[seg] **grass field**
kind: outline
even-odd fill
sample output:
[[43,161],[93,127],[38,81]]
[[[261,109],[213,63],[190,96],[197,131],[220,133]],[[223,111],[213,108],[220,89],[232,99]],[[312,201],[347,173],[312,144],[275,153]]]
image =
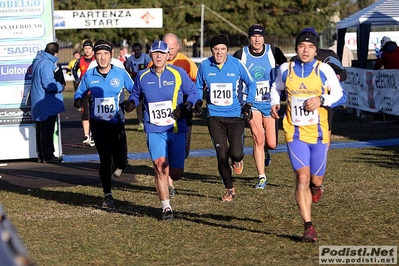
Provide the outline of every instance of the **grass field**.
[[[325,184],[325,191],[320,202],[313,205],[312,214],[315,227],[319,234],[319,242],[310,244],[299,242],[304,230],[294,197],[295,182],[293,172],[286,153],[272,153],[272,165],[266,169],[269,184],[264,191],[251,188],[256,182],[256,170],[252,156],[246,155],[243,174],[234,178],[237,191],[237,200],[232,203],[217,202],[224,190],[217,172],[216,159],[212,157],[187,158],[184,178],[175,183],[178,195],[171,201],[175,212],[175,220],[168,222],[159,221],[161,205],[154,187],[152,164],[149,160],[129,161],[138,182],[127,184],[119,183],[112,188],[118,211],[109,212],[99,209],[98,205],[102,198],[100,186],[79,186],[36,189],[32,191],[12,190],[0,190],[0,198],[10,220],[17,229],[29,252],[38,265],[228,265],[318,265],[319,246],[334,245],[367,246],[399,246],[399,207],[398,200],[399,190],[398,181],[399,147],[330,149]],[[359,140],[398,138],[398,122],[380,123],[367,119],[360,120],[348,114],[336,115],[334,120],[333,141],[347,142]],[[211,148],[211,142],[203,117],[194,120],[192,149]],[[136,131],[136,119],[132,113],[127,119],[127,130],[129,138],[129,152],[145,151],[144,134]],[[251,146],[250,130],[246,129],[246,146]],[[279,142],[284,143],[283,135],[280,129]]]

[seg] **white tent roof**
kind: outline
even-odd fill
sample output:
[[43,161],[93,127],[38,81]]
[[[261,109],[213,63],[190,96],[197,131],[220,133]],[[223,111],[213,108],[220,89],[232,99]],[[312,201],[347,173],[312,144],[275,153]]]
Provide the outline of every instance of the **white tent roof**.
[[369,6],[346,18],[342,20],[337,23],[337,28],[339,29],[351,27],[355,27],[359,24],[364,23],[369,23],[373,26],[394,25],[399,24],[399,0],[380,0],[374,4]]

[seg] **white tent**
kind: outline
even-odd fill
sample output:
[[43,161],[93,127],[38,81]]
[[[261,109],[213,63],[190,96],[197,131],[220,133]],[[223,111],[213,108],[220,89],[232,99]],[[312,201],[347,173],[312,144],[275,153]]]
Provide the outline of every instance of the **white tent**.
[[372,26],[376,26],[399,25],[399,0],[380,0],[374,4],[369,6],[346,18],[337,23],[338,35],[338,43],[337,54],[342,58],[343,47],[344,43],[344,36],[347,28],[352,27],[357,27],[357,40],[361,40],[357,42],[358,58],[358,67],[365,68],[367,63],[368,43],[371,27]]

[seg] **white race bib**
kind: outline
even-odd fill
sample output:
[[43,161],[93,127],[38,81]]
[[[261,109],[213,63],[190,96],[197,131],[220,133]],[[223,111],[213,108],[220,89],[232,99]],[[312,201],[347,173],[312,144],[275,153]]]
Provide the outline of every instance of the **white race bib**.
[[305,110],[304,106],[307,99],[312,98],[310,97],[306,98],[296,97],[293,96],[291,99],[291,113],[292,121],[295,126],[304,126],[311,125],[319,123],[319,117],[318,110],[313,111],[309,111]]
[[230,83],[211,83],[210,90],[210,100],[212,104],[219,106],[227,106],[232,105],[233,101],[233,93],[232,84]]
[[172,101],[168,100],[170,101],[166,101],[149,103],[148,102],[149,110],[150,123],[153,124],[160,126],[167,126],[172,125],[175,121],[172,114]]
[[259,102],[270,101],[270,88],[269,81],[257,81],[256,84],[256,90],[255,101]]
[[102,120],[108,121],[115,117],[116,113],[116,107],[115,100],[112,96],[108,98],[95,98],[94,101],[94,115]]

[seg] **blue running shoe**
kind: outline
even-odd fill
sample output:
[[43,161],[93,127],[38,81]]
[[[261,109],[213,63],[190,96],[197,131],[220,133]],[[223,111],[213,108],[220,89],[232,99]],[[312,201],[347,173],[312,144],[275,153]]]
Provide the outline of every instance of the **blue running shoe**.
[[265,150],[265,166],[269,166],[271,163],[271,158],[269,150]]
[[265,177],[261,177],[263,178],[260,178],[258,182],[255,186],[256,189],[265,189],[267,184],[267,178]]

